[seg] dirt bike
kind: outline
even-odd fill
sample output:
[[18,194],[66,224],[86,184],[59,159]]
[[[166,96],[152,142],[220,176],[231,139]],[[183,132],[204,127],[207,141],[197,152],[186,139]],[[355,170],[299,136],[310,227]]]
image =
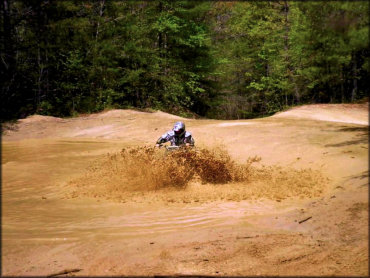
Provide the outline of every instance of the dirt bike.
[[173,151],[177,151],[177,150],[189,148],[193,149],[196,147],[194,146],[190,146],[182,145],[178,146],[174,145],[167,145],[159,144],[159,148],[162,148],[164,146],[166,150],[166,154]]

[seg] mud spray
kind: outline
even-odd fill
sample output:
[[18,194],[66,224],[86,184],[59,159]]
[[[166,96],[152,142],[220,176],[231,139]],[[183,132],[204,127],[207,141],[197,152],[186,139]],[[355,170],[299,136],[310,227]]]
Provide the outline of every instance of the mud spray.
[[145,202],[159,201],[172,202],[205,202],[219,200],[229,200],[236,201],[261,198],[273,199],[278,201],[289,197],[308,198],[320,196],[324,191],[329,181],[319,171],[310,169],[295,169],[261,165],[259,157],[250,157],[243,163],[238,163],[232,159],[225,149],[221,147],[209,149],[181,149],[177,151],[169,152],[151,147],[133,147],[124,149],[120,153],[108,154],[102,158],[97,160],[89,167],[84,175],[69,182],[68,186],[71,190],[68,194],[69,199],[81,196],[86,196],[101,199],[108,199],[120,202],[132,201]]

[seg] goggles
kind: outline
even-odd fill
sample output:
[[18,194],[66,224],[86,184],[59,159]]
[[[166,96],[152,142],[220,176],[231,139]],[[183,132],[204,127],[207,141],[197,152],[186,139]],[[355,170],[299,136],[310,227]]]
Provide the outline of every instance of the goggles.
[[178,129],[180,130],[176,130],[174,131],[176,135],[179,135],[183,133],[184,131],[184,129]]

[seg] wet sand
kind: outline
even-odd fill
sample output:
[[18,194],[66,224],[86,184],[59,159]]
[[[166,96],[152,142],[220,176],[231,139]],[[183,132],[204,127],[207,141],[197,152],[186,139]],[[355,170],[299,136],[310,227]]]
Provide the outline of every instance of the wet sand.
[[[357,106],[352,110],[347,106],[304,106],[304,112],[287,112],[278,116],[252,120],[226,121],[183,119],[200,147],[223,145],[235,162],[242,163],[249,157],[259,156],[261,160],[257,166],[280,167],[283,171],[306,170],[319,171],[325,179],[319,196],[296,195],[296,189],[304,182],[296,179],[294,183],[285,182],[293,175],[276,176],[253,183],[214,185],[194,182],[182,190],[137,192],[120,199],[108,198],[115,193],[107,191],[102,195],[74,193],[70,181],[87,177],[88,168],[97,161],[102,162],[107,155],[120,152],[123,147],[150,145],[176,121],[181,118],[161,112],[147,113],[128,110],[116,110],[70,119],[36,116],[30,117],[9,128],[2,139],[2,274],[20,276],[36,275],[41,276],[65,272],[67,276],[148,275],[303,275],[368,275],[368,143],[367,106]],[[285,194],[283,199],[270,194],[272,186]],[[241,196],[245,187],[249,193]]]

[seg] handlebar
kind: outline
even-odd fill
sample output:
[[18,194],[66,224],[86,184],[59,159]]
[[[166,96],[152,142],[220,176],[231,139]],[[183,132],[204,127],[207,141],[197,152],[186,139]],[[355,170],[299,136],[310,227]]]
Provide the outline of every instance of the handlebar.
[[[166,149],[167,150],[176,150],[182,148],[188,147],[187,145],[182,145],[178,146],[170,145],[157,144],[158,147],[160,148],[164,146]],[[189,147],[194,147],[195,146],[190,146],[189,144]]]

